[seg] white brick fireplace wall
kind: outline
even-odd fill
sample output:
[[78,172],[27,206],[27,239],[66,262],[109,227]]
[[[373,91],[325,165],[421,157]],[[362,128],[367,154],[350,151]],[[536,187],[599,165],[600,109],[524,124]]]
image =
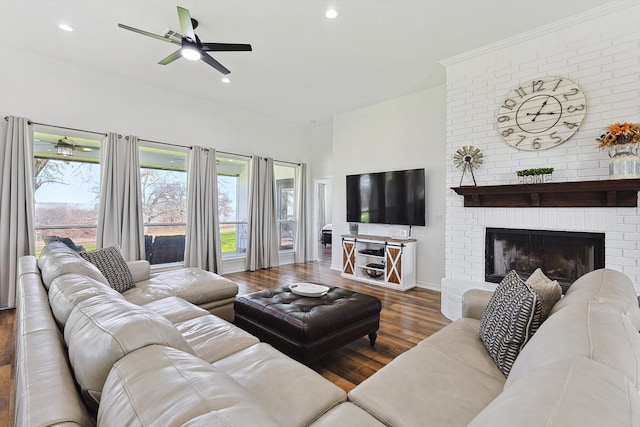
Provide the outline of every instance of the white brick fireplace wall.
[[[452,158],[456,150],[465,145],[477,146],[484,155],[484,164],[474,173],[478,185],[517,184],[515,170],[539,167],[554,167],[553,181],[575,181],[608,179],[608,154],[597,149],[595,139],[606,125],[619,121],[640,122],[640,5],[634,1],[623,1],[594,11],[443,62],[447,72],[447,157],[446,182],[448,188],[459,186],[461,173],[453,164]],[[484,283],[484,250],[485,228],[492,227],[599,232],[605,232],[605,266],[628,274],[640,292],[640,210],[636,208],[463,208],[463,197],[447,189],[445,240],[445,276],[442,281],[442,312],[450,318],[460,317],[460,297],[465,290],[472,287],[493,289],[495,284]],[[496,121],[498,108],[513,88],[521,82],[544,76],[566,77],[579,84],[587,98],[587,114],[581,127],[571,139],[552,149],[538,152],[520,151],[506,144],[497,131]]]

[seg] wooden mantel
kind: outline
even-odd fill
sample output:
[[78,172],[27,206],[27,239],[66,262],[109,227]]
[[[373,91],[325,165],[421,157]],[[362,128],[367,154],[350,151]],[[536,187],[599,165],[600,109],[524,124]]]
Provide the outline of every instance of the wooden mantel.
[[464,196],[464,207],[638,207],[638,191],[640,191],[640,179],[619,179],[615,180],[581,181],[577,182],[560,182],[533,184],[522,184],[487,186],[464,186],[451,188],[458,194]]

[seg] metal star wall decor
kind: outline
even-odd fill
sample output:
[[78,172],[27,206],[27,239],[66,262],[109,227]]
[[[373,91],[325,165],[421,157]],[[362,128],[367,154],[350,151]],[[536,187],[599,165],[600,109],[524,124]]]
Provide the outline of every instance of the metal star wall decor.
[[459,169],[463,170],[460,182],[460,187],[462,184],[464,176],[467,170],[469,170],[473,180],[474,186],[477,185],[473,171],[473,169],[477,169],[483,162],[483,155],[479,149],[473,146],[464,146],[456,151],[453,157],[454,165]]

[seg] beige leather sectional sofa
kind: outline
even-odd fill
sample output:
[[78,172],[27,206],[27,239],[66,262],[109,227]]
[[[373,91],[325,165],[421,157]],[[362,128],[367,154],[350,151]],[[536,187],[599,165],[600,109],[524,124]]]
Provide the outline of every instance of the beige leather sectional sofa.
[[[640,425],[640,397],[638,390],[640,367],[640,311],[632,285],[624,275],[608,270],[595,271],[577,281],[520,354],[507,379],[501,374],[478,337],[479,319],[489,298],[479,290],[465,294],[465,316],[401,355],[348,394],[305,366],[293,360],[226,321],[176,295],[133,301],[105,285],[91,268],[56,247],[38,266],[33,256],[20,259],[16,338],[16,426],[79,425],[119,426],[138,425],[161,426],[382,426],[538,426],[542,425],[621,426]],[[57,263],[48,263],[47,257],[58,258]],[[136,290],[136,299],[145,293]]]

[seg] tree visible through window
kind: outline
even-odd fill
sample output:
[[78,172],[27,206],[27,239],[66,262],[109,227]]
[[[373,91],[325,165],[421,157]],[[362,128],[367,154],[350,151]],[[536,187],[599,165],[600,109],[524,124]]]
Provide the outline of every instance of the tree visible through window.
[[168,149],[157,144],[140,142],[140,170],[145,248],[146,259],[152,264],[164,264],[184,261],[187,197],[187,148]]
[[[100,141],[87,138],[84,134],[62,135],[46,132],[46,129],[35,129],[34,134],[34,157],[33,161],[36,243],[37,254],[45,244],[52,240],[62,240],[73,248],[90,250],[95,249],[99,199],[99,188],[100,172],[99,157]],[[70,155],[58,155],[57,144],[64,137],[74,145]]]
[[220,229],[220,245],[223,258],[243,257],[246,251],[247,235],[248,182],[248,167],[249,163],[247,158],[239,156],[226,155],[217,157],[218,214]]

